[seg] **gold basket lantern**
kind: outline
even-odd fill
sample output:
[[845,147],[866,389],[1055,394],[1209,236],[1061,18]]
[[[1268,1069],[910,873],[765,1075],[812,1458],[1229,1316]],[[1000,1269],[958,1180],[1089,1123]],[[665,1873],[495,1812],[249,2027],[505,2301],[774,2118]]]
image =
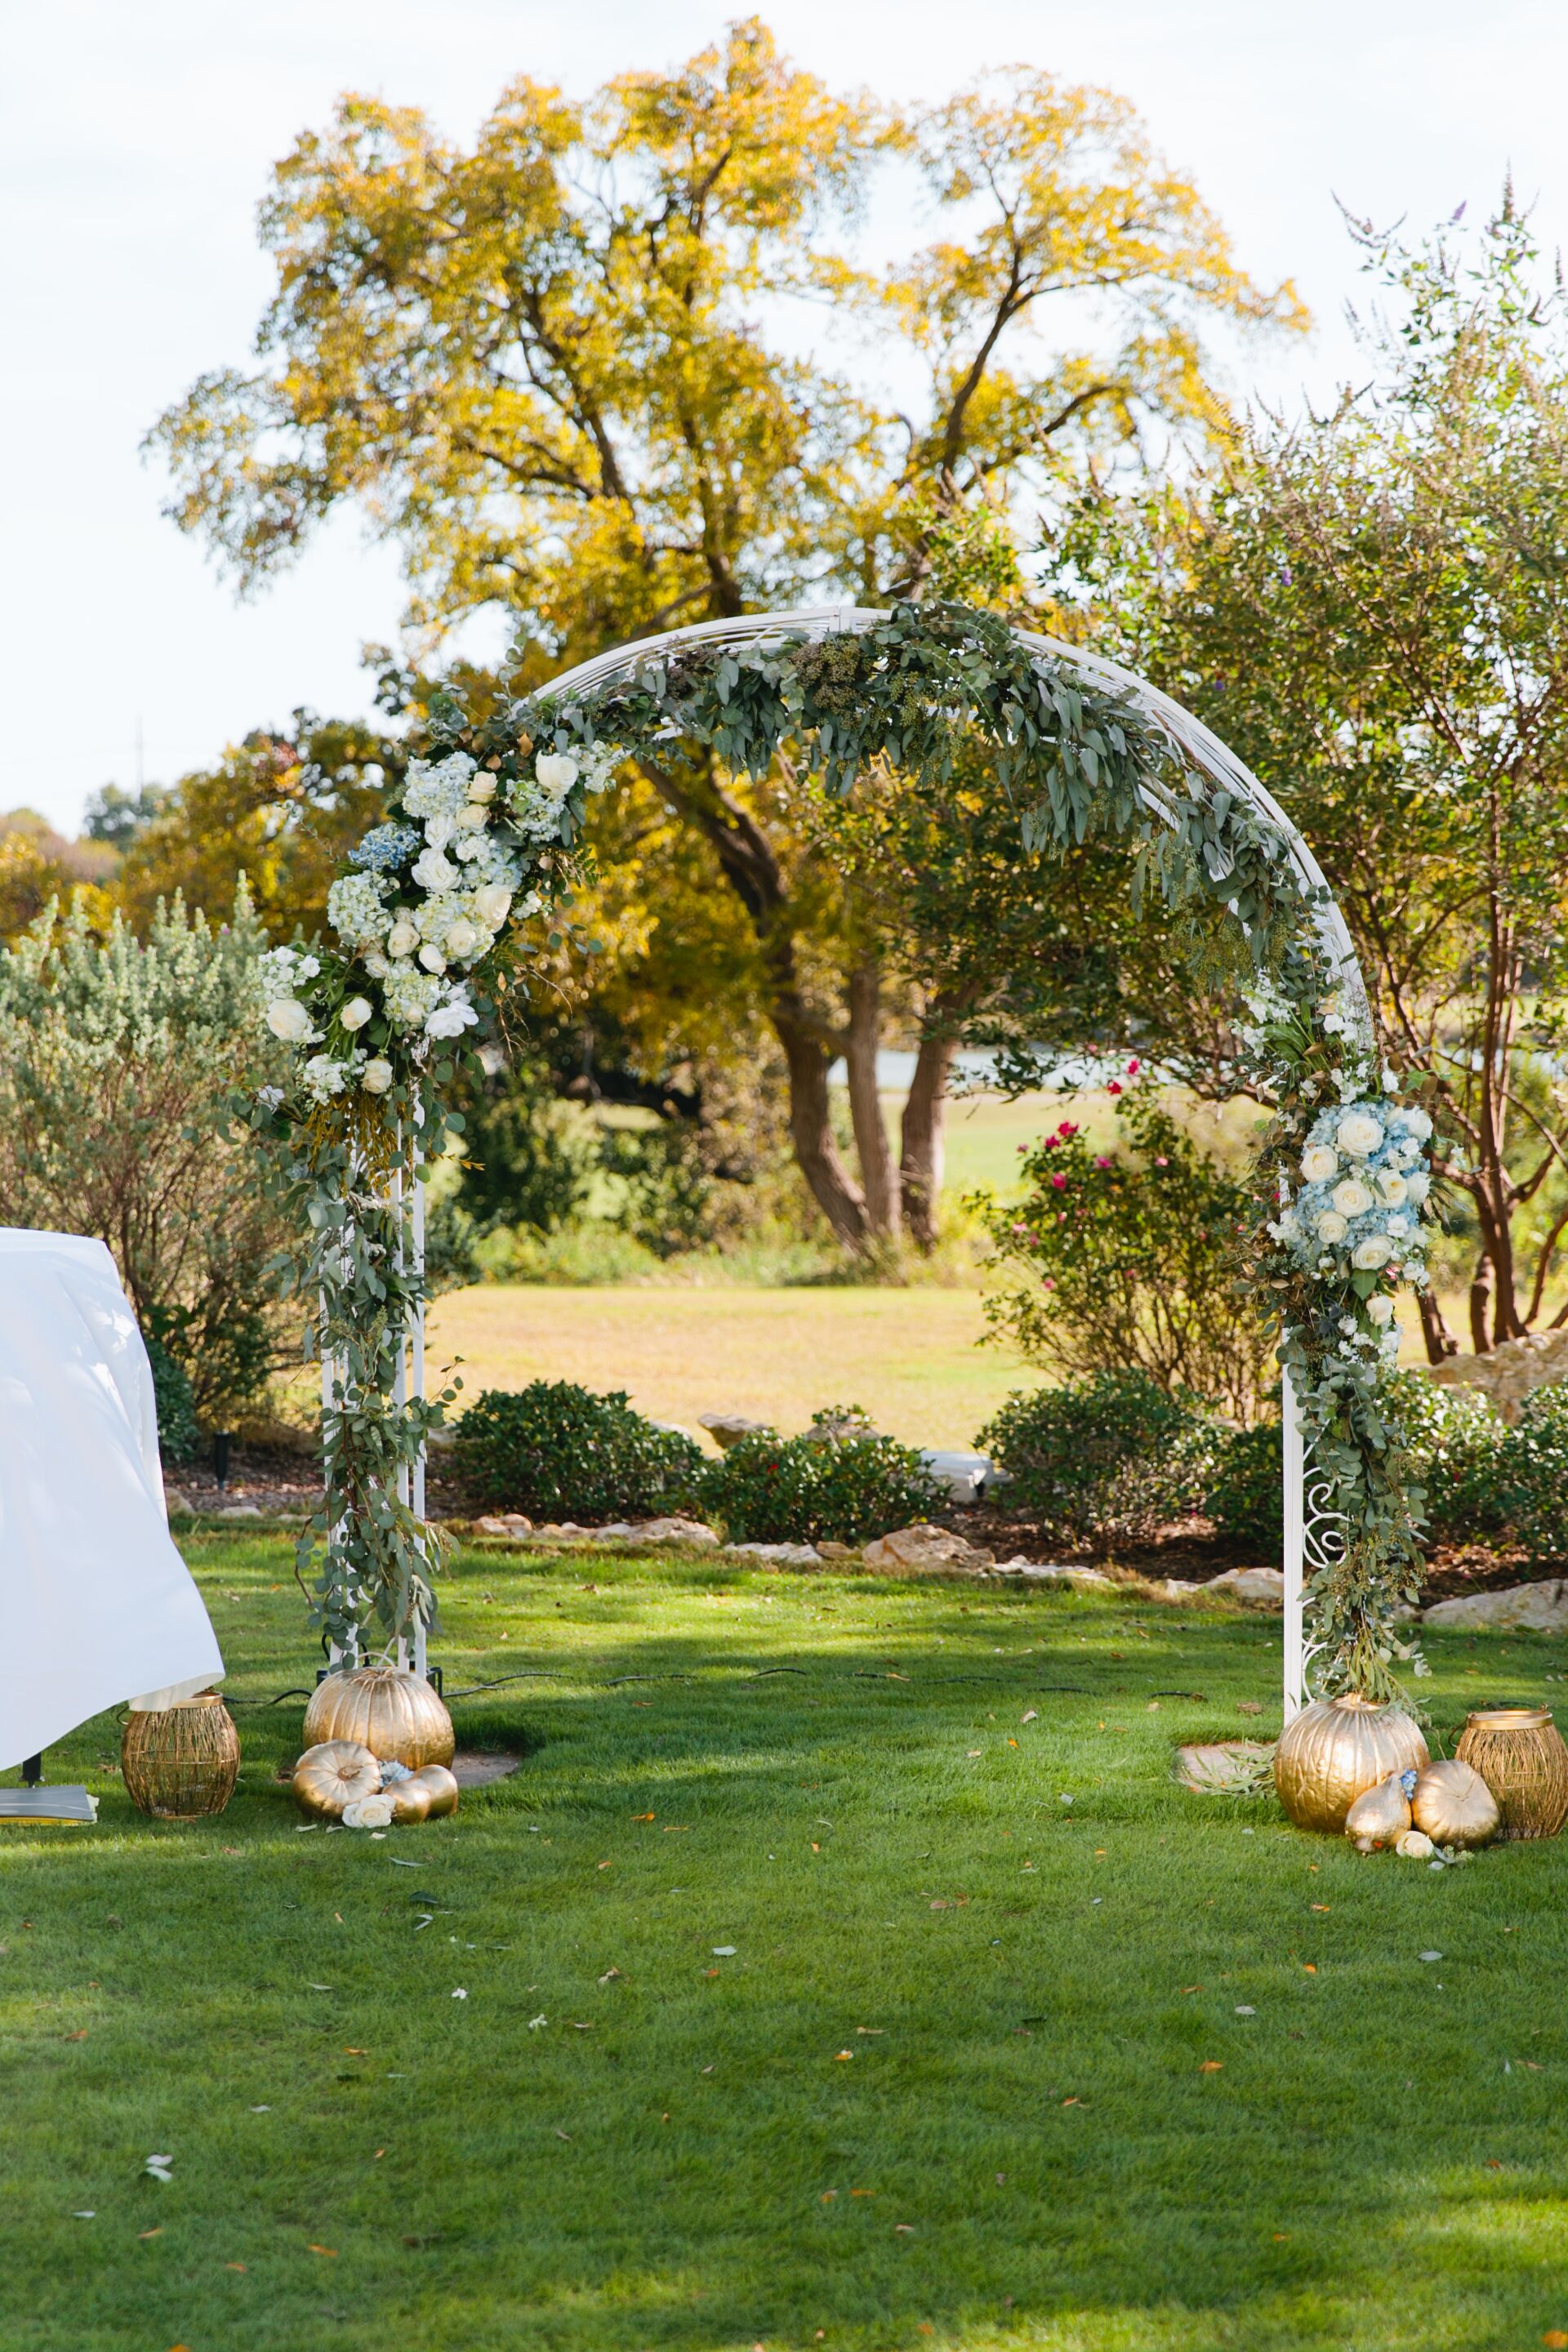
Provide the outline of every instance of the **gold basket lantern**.
[[1362,1792],[1411,1769],[1420,1771],[1429,1760],[1426,1744],[1416,1724],[1399,1709],[1351,1695],[1314,1703],[1301,1709],[1283,1731],[1275,1753],[1275,1782],[1285,1811],[1299,1827],[1330,1832],[1343,1831],[1350,1807]]
[[126,1790],[137,1809],[157,1819],[188,1821],[221,1812],[231,1800],[241,1758],[237,1729],[220,1696],[209,1691],[159,1710],[130,1712],[122,1733],[121,1767]]
[[427,1764],[450,1765],[456,1748],[451,1717],[435,1687],[418,1675],[387,1666],[373,1666],[329,1675],[315,1689],[306,1710],[302,1742],[307,1748],[324,1742],[353,1741],[369,1748],[379,1760],[400,1762],[415,1771]]
[[1555,1837],[1568,1816],[1568,1750],[1548,1707],[1527,1706],[1489,1706],[1471,1712],[1456,1748],[1456,1757],[1477,1770],[1496,1800],[1501,1817],[1500,1836],[1508,1841]]

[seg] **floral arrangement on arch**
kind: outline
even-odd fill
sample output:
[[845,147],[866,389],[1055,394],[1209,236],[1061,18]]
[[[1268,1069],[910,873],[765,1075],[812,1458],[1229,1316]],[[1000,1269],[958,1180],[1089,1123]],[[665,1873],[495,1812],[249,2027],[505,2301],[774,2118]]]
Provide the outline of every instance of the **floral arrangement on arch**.
[[938,782],[952,776],[963,737],[977,736],[1019,818],[1021,856],[1051,854],[1101,835],[1131,850],[1134,904],[1155,890],[1185,935],[1200,979],[1245,987],[1252,1084],[1276,1108],[1275,1139],[1287,1158],[1260,1219],[1247,1276],[1260,1312],[1276,1320],[1301,1407],[1318,1487],[1345,1529],[1345,1554],[1314,1579],[1321,1687],[1391,1696],[1393,1658],[1412,1654],[1395,1622],[1419,1575],[1419,1505],[1380,1387],[1395,1350],[1392,1285],[1423,1278],[1421,1225],[1430,1210],[1424,1113],[1397,1105],[1341,1003],[1286,837],[1261,809],[1189,766],[1173,739],[1113,688],[1091,683],[991,615],[960,606],[900,604],[869,625],[823,631],[758,626],[750,641],[655,648],[570,698],[542,692],[475,722],[448,694],[432,698],[427,755],[413,759],[385,817],[356,845],[328,898],[335,948],[275,950],[268,961],[266,1023],[300,1051],[296,1082],[249,1107],[250,1124],[269,1153],[269,1181],[295,1207],[310,1243],[292,1277],[307,1300],[323,1364],[324,1506],[300,1541],[300,1568],[316,1568],[314,1617],[339,1647],[357,1647],[373,1619],[392,1637],[432,1618],[441,1537],[411,1508],[410,1476],[453,1391],[428,1400],[405,1395],[399,1369],[424,1285],[412,1224],[412,1185],[463,1126],[447,1103],[459,1056],[494,1014],[495,992],[527,976],[529,919],[553,922],[577,876],[585,807],[628,758],[668,759],[683,740],[703,747],[733,773],[761,776],[785,746],[837,795],[878,761]]

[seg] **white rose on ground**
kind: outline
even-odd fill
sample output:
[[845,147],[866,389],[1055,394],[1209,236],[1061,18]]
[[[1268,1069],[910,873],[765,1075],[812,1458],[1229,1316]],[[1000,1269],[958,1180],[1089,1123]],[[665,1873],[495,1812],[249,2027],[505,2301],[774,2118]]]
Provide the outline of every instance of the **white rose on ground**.
[[1378,1188],[1384,1201],[1391,1206],[1400,1206],[1408,1197],[1409,1188],[1406,1179],[1395,1170],[1385,1170],[1379,1176]]
[[1344,1180],[1335,1187],[1331,1197],[1335,1210],[1347,1220],[1366,1213],[1373,1205],[1373,1196],[1367,1186],[1358,1179],[1352,1177]]
[[1331,1210],[1323,1213],[1318,1217],[1316,1228],[1320,1241],[1328,1245],[1332,1246],[1343,1241],[1348,1229],[1346,1218]]
[[444,972],[447,967],[447,958],[434,944],[427,944],[420,948],[418,961],[426,971],[438,975]]
[[580,772],[577,761],[569,756],[556,753],[544,753],[540,755],[535,763],[535,775],[538,782],[546,791],[552,793],[564,793],[576,782]]
[[356,1032],[371,1020],[374,1009],[370,1001],[363,996],[354,996],[342,1008],[339,1017],[342,1025],[347,1032]]
[[[354,1809],[359,1816],[357,1822],[352,1825],[370,1830],[385,1829],[393,1821],[394,1808],[392,1798],[382,1794],[374,1794],[360,1801]],[[343,1817],[347,1821],[347,1810]]]
[[425,1022],[426,1034],[436,1039],[448,1039],[459,1036],[465,1028],[477,1024],[478,1015],[472,1005],[464,1000],[456,1000],[432,1011]]
[[386,947],[391,956],[408,956],[417,944],[419,935],[416,927],[406,915],[401,915],[394,924],[387,937]]
[[411,870],[413,879],[424,889],[433,891],[447,889],[458,879],[458,871],[439,848],[430,847],[422,853]]
[[1394,1253],[1394,1244],[1386,1234],[1374,1233],[1368,1235],[1356,1244],[1352,1256],[1352,1266],[1361,1270],[1375,1270],[1385,1265]]
[[1309,1182],[1326,1181],[1339,1171],[1339,1157],[1331,1146],[1319,1144],[1310,1146],[1303,1152],[1300,1163],[1301,1175]]
[[1354,1157],[1365,1157],[1378,1149],[1384,1139],[1383,1125],[1376,1118],[1366,1112],[1354,1111],[1340,1121],[1335,1135],[1341,1150]]
[[374,1095],[383,1095],[390,1089],[394,1076],[392,1064],[386,1058],[378,1056],[366,1061],[361,1078],[362,1090]]
[[493,883],[482,886],[474,894],[473,903],[478,919],[488,928],[495,931],[505,921],[512,902],[512,890],[501,884]]
[[268,1003],[265,1014],[268,1026],[275,1035],[285,1042],[302,1043],[310,1036],[312,1025],[308,1009],[295,999],[280,998]]
[[1366,1302],[1366,1311],[1373,1323],[1380,1328],[1388,1327],[1394,1314],[1394,1300],[1385,1295],[1380,1294],[1374,1296]]
[[1395,1842],[1395,1853],[1405,1858],[1428,1860],[1433,1856],[1435,1850],[1432,1839],[1426,1833],[1413,1827],[1402,1832]]

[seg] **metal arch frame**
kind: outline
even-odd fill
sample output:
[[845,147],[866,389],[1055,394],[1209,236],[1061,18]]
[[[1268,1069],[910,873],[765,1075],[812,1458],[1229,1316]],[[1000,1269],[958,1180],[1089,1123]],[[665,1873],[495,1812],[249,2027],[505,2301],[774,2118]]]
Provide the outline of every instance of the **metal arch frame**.
[[[1121,695],[1166,736],[1189,764],[1261,814],[1282,839],[1310,903],[1310,919],[1338,983],[1359,1045],[1369,1054],[1376,1049],[1370,1000],[1348,929],[1312,852],[1289,817],[1257,778],[1215,734],[1180,705],[1135,674],[1100,655],[1016,627],[1012,634],[1028,650]],[[1314,1647],[1304,1639],[1303,1567],[1318,1570],[1343,1552],[1343,1521],[1327,1508],[1327,1482],[1309,1477],[1300,1407],[1288,1370],[1282,1370],[1285,1612],[1283,1672],[1284,1714],[1288,1723],[1305,1702],[1305,1667]],[[868,631],[889,617],[883,609],[830,604],[695,624],[626,644],[558,674],[529,698],[560,700],[580,695],[668,651],[703,644],[754,644]],[[1147,811],[1163,824],[1173,824],[1176,809],[1170,794],[1151,782],[1140,789]],[[423,1311],[411,1339],[415,1394],[424,1395]],[[424,1186],[415,1185],[414,1211],[422,1255]],[[416,1507],[423,1517],[423,1458],[415,1481]]]

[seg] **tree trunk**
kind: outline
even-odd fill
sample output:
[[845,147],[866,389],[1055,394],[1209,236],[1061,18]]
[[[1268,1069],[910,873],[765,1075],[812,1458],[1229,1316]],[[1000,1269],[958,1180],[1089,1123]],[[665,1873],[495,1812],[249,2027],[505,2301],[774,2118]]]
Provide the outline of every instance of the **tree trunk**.
[[883,1118],[876,1068],[879,1036],[879,970],[869,959],[851,971],[848,982],[848,1022],[845,1048],[850,1109],[864,1192],[867,1223],[871,1236],[896,1241],[901,1230],[901,1186]]
[[1473,1353],[1479,1356],[1491,1352],[1492,1343],[1487,1322],[1487,1312],[1491,1298],[1490,1261],[1484,1258],[1479,1264],[1469,1289],[1469,1316]]
[[952,1036],[923,1037],[902,1114],[900,1174],[905,1214],[910,1233],[922,1253],[933,1248],[939,1235],[939,1208],[944,1176],[946,1092],[957,1043]]
[[1429,1363],[1436,1365],[1458,1353],[1458,1344],[1447,1329],[1436,1299],[1428,1289],[1416,1293],[1422,1329]]
[[791,1135],[797,1162],[808,1186],[841,1245],[853,1255],[864,1255],[872,1237],[865,1196],[843,1163],[832,1130],[828,1081],[829,1054],[788,1003],[775,999],[770,1007],[771,1020],[785,1053],[789,1083]]

